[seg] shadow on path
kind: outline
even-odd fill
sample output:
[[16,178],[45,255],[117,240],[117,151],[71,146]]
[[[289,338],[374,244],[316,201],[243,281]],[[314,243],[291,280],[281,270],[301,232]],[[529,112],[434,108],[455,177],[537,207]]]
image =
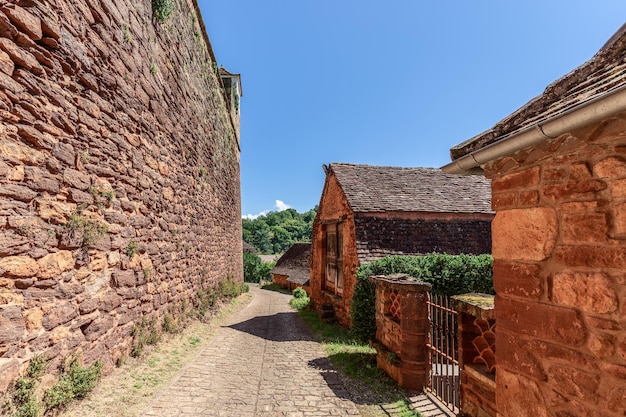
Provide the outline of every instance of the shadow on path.
[[299,316],[297,312],[282,312],[267,316],[257,316],[239,323],[227,326],[227,327],[253,335],[263,339],[277,342],[300,341],[316,341],[304,323]]

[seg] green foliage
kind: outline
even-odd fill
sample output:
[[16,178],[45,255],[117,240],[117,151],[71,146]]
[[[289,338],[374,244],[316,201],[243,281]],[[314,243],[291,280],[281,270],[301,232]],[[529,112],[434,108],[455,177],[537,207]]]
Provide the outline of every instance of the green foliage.
[[28,401],[21,405],[16,411],[13,417],[39,417],[42,408],[40,402],[35,399],[37,398],[31,397]]
[[86,367],[81,366],[78,362],[78,358],[74,358],[61,375],[58,382],[44,393],[43,401],[47,410],[53,409],[66,406],[74,399],[82,399],[93,389],[101,374],[103,363],[99,360],[90,366]]
[[410,407],[402,390],[398,388],[397,383],[387,376],[376,364],[376,352],[374,348],[354,338],[352,334],[336,323],[328,324],[322,322],[316,312],[309,310],[300,310],[299,314],[307,325],[320,341],[326,354],[334,366],[348,376],[349,380],[354,381],[356,386],[363,386],[368,391],[368,398],[372,403],[380,405],[385,404],[393,404],[388,408],[394,410],[393,416],[419,417],[419,414]]
[[204,290],[198,290],[197,295],[198,307],[198,311],[200,316],[204,317],[207,311],[211,309],[215,304],[219,296],[217,292],[210,289]]
[[219,282],[219,294],[223,297],[229,298],[233,298],[239,296],[242,290],[241,285],[232,277],[230,276],[225,279]]
[[137,242],[131,239],[128,244],[125,251],[127,255],[131,258],[137,253],[139,249],[138,246]]
[[139,357],[143,352],[145,345],[153,345],[157,343],[160,338],[160,335],[156,327],[156,320],[152,318],[149,322],[145,317],[142,317],[141,321],[135,324],[131,333],[133,337],[133,343],[131,353],[131,357]]
[[303,298],[308,297],[308,295],[306,291],[302,288],[297,288],[292,291],[294,298]]
[[37,355],[32,358],[28,368],[26,372],[27,377],[37,379],[44,373],[46,366],[47,361],[44,355]]
[[130,32],[129,28],[127,24],[122,24],[121,26],[121,30],[123,35],[123,39],[125,43],[131,43],[132,41],[132,36]]
[[174,10],[175,0],[152,0],[153,13],[155,17],[159,23],[164,23],[170,16]]
[[71,234],[82,234],[82,245],[87,246],[93,245],[95,243],[108,232],[108,227],[92,220],[82,215],[82,208],[80,208],[71,214],[68,222],[65,226],[66,231]]
[[26,371],[26,375],[17,380],[13,388],[12,394],[7,400],[0,410],[8,414],[9,413],[14,417],[38,417],[41,413],[41,403],[37,399],[35,393],[39,379],[45,370],[46,364],[45,356],[41,355],[37,355],[31,359],[29,366]]
[[304,289],[300,288],[293,289],[293,294],[294,298],[289,301],[289,303],[294,309],[301,310],[307,308],[310,303],[310,299],[308,295]]
[[157,71],[157,67],[156,62],[155,62],[153,57],[150,57],[149,62],[149,69],[150,73],[154,75]]
[[257,251],[263,254],[276,254],[284,252],[295,242],[311,242],[312,226],[316,213],[317,207],[313,209],[301,214],[294,209],[289,209],[278,212],[271,212],[264,216],[260,216],[253,220],[249,219],[242,219],[243,236],[243,240],[255,247]]
[[492,259],[491,255],[457,255],[434,254],[425,256],[391,256],[360,266],[357,271],[357,279],[351,304],[352,332],[359,340],[368,340],[374,338],[376,329],[375,320],[375,284],[369,281],[369,277],[373,275],[386,275],[396,273],[405,273],[413,277],[432,284],[432,293],[450,296],[465,293],[478,292],[494,294],[493,288]]
[[168,333],[176,333],[178,329],[178,328],[173,318],[170,314],[166,314],[163,319],[162,326],[163,330]]
[[310,298],[308,297],[302,297],[300,298],[294,298],[289,301],[290,306],[297,310],[301,310],[306,308],[309,306],[310,302]]
[[20,404],[24,404],[30,400],[34,392],[36,384],[36,380],[28,377],[22,377],[17,380],[15,384],[15,390],[13,396],[15,403]]
[[261,281],[270,279],[270,271],[275,266],[275,262],[263,262],[259,256],[245,252],[243,254],[244,276],[244,282],[249,282],[258,283]]

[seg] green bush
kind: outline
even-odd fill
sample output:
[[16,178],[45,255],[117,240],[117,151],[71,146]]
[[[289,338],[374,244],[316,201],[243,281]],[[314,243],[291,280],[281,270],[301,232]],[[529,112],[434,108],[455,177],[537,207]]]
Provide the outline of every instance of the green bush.
[[354,337],[365,341],[374,338],[376,329],[375,318],[375,284],[369,281],[369,277],[373,275],[386,275],[396,273],[404,273],[431,284],[433,293],[449,296],[466,293],[477,292],[494,294],[492,267],[493,258],[489,255],[458,255],[432,254],[424,256],[391,256],[362,265],[357,270],[356,282],[351,305],[352,333]]
[[303,296],[305,297],[294,298],[289,301],[290,306],[298,310],[302,310],[308,307],[310,303],[310,298],[307,296]]
[[157,20],[161,23],[163,23],[169,18],[173,11],[175,2],[174,0],[152,0],[153,13]]
[[301,298],[308,297],[308,295],[306,291],[304,289],[300,288],[295,288],[292,293],[295,298]]
[[93,389],[101,374],[103,363],[99,360],[90,366],[86,367],[80,366],[76,357],[70,363],[67,369],[62,373],[58,382],[53,386],[45,391],[43,400],[47,410],[65,406],[70,403],[73,399],[82,399]]
[[231,298],[238,297],[241,293],[242,289],[238,282],[233,278],[229,276],[225,279],[219,282],[219,293],[222,297]]
[[258,283],[263,280],[270,280],[270,271],[275,266],[275,262],[263,262],[259,256],[245,252],[243,254],[244,276],[244,282]]

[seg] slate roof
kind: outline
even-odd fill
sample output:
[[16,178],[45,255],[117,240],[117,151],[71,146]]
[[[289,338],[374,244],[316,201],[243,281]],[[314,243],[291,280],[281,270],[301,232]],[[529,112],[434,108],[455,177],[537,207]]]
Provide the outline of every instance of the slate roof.
[[311,243],[295,243],[278,259],[275,266],[269,273],[288,276],[287,281],[302,285],[306,285],[308,283],[310,276],[310,265]]
[[626,24],[624,24],[602,48],[588,61],[548,86],[542,94],[536,97],[515,112],[498,123],[492,128],[450,149],[451,159],[455,160],[472,152],[499,141],[524,129],[547,120],[572,109],[609,91],[622,87],[626,84]]
[[490,181],[481,176],[462,176],[447,174],[436,168],[413,168],[391,167],[337,163],[331,163],[327,169],[333,172],[338,180],[351,208],[355,213],[388,212],[424,212],[447,213],[494,213],[491,209],[491,194]]
[[257,253],[255,248],[252,245],[245,241],[243,241],[243,252],[254,254],[256,254]]

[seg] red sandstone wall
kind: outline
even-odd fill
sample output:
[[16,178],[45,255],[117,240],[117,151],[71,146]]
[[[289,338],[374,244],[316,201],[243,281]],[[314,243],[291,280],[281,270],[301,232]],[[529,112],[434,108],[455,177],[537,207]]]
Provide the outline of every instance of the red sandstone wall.
[[509,417],[528,416],[624,416],[626,406],[626,114],[548,142],[540,147],[490,164],[485,172],[493,181],[493,206],[497,213],[493,223],[493,246],[497,325],[497,415]]
[[280,285],[285,288],[288,288],[289,284],[288,285],[287,280],[288,276],[286,275],[277,274],[273,273],[272,276],[272,283]]
[[49,370],[74,351],[83,350],[86,364],[102,358],[107,369],[130,349],[132,326],[142,317],[159,319],[168,311],[176,315],[185,302],[189,306],[199,288],[209,288],[230,275],[242,281],[238,132],[234,130],[219,82],[214,61],[192,0],[178,0],[171,18],[161,25],[152,19],[151,0],[44,0],[20,3],[23,7],[1,2],[0,11],[0,392],[23,370],[31,356],[42,353],[51,359]]
[[[351,321],[350,314],[350,302],[354,289],[356,270],[359,264],[356,249],[356,241],[354,223],[354,216],[334,174],[327,177],[315,220],[313,225],[312,240],[310,290],[311,288],[311,301],[318,311],[323,304],[333,304],[338,321],[345,326],[350,326]],[[324,278],[324,263],[325,245],[323,233],[323,221],[341,219],[345,215],[343,222],[343,276],[344,282],[343,297],[334,296],[322,290],[322,286]]]

